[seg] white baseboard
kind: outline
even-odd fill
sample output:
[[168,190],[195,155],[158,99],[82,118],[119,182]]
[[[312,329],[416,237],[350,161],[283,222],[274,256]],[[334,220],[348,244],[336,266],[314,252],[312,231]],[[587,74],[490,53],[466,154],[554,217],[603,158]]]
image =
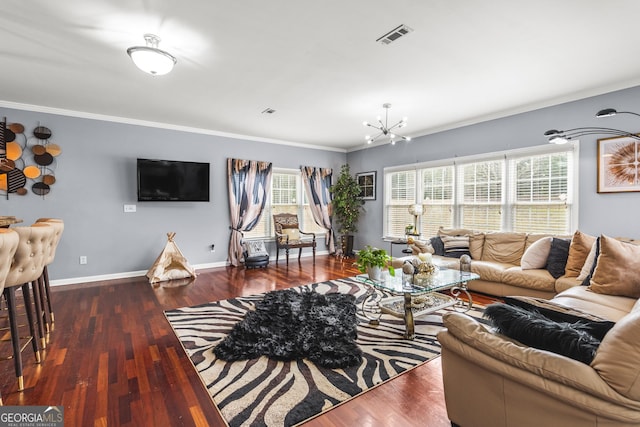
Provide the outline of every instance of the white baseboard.
[[[137,271],[122,272],[109,274],[62,279],[50,280],[50,286],[60,286],[77,284],[111,280],[138,277],[144,277],[148,270],[141,270]],[[198,270],[221,267],[225,267],[229,265],[227,261],[222,262],[208,263],[195,265],[191,266],[197,271]],[[329,255],[328,250],[318,251],[317,250],[316,255]],[[312,257],[312,253],[303,253],[302,258]],[[272,261],[275,259],[275,255],[271,255]]]

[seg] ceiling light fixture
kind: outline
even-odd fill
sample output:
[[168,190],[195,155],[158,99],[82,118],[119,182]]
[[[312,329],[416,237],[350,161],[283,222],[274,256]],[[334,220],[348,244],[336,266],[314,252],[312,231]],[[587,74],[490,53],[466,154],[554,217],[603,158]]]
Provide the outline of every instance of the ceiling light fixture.
[[[588,135],[609,135],[627,137],[629,137],[640,141],[640,135],[623,130],[604,127],[581,127],[565,130],[560,130],[552,129],[545,132],[544,136],[548,138],[549,143],[560,144],[564,144],[573,139]],[[640,114],[627,111],[618,111],[612,108],[609,108],[598,111],[594,117],[600,118],[609,117],[620,114],[632,114],[640,117]]]
[[383,124],[380,116],[377,117],[378,124],[372,124],[366,121],[363,122],[363,125],[377,129],[380,133],[372,137],[369,135],[364,136],[368,144],[371,144],[379,138],[383,136],[388,136],[390,144],[395,145],[396,137],[409,142],[411,138],[395,134],[391,132],[393,129],[405,127],[407,122],[407,117],[401,118],[403,119],[391,126],[388,126],[388,111],[391,106],[390,102],[382,105],[385,110],[385,120]]
[[151,34],[144,34],[144,38],[146,42],[146,46],[137,46],[128,48],[127,52],[137,67],[148,74],[154,75],[163,75],[169,73],[173,68],[177,61],[175,57],[167,52],[158,48],[158,45],[161,40],[158,36]]

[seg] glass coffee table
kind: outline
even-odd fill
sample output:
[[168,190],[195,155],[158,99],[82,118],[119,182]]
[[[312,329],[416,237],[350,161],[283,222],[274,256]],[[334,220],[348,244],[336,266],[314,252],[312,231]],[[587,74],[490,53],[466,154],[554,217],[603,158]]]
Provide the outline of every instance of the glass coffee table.
[[[460,311],[465,312],[472,308],[473,302],[472,298],[467,288],[467,282],[481,277],[477,274],[450,269],[441,268],[429,279],[417,286],[411,283],[411,276],[404,275],[400,269],[396,270],[396,276],[385,276],[379,281],[370,280],[367,275],[356,276],[356,280],[370,287],[370,292],[365,298],[362,305],[362,312],[371,324],[378,325],[382,313],[388,313],[395,316],[404,318],[406,330],[405,338],[414,340],[415,332],[414,317],[429,314],[445,308],[457,305],[461,307]],[[397,296],[384,298],[376,291],[383,291]],[[467,296],[467,302],[460,298],[462,292]],[[449,290],[450,295],[439,292]]]

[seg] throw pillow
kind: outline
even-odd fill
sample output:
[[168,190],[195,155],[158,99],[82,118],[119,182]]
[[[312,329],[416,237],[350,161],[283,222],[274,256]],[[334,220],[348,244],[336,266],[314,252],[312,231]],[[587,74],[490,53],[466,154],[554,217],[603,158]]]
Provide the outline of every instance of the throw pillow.
[[430,243],[433,249],[434,249],[434,253],[435,255],[444,256],[444,245],[442,240],[440,236],[435,236],[430,239]]
[[264,241],[260,240],[255,240],[253,241],[245,241],[244,246],[248,257],[260,256],[269,255],[265,248]]
[[570,246],[570,242],[568,239],[552,238],[550,250],[545,269],[556,279],[565,274],[565,268],[567,261]]
[[545,268],[551,247],[552,237],[543,237],[532,244],[526,249],[521,260],[521,267],[523,270],[534,269],[541,269]]
[[564,306],[558,303],[541,298],[518,296],[504,297],[504,303],[512,306],[516,306],[528,311],[536,311],[551,320],[557,322],[580,323],[585,325],[587,331],[598,340],[602,340],[606,334],[616,323],[603,318],[574,308]]
[[596,239],[597,238],[576,230],[572,238],[569,253],[566,264],[565,273],[566,277],[576,277],[579,275],[587,257]]
[[281,232],[289,237],[289,241],[300,240],[300,233],[298,229],[296,228],[284,228]]
[[497,303],[486,307],[484,314],[491,321],[498,332],[525,345],[563,355],[587,364],[591,363],[601,342],[586,331],[585,326],[580,323],[555,322],[535,311],[528,311],[518,307]]
[[635,298],[640,298],[640,276],[637,271],[640,271],[640,247],[629,243],[620,242],[614,238],[603,235],[600,238],[600,254],[598,257],[597,265],[590,283],[590,289],[594,292],[604,294],[624,296]]
[[591,278],[597,265],[597,260],[599,255],[600,249],[600,238],[598,237],[593,245],[585,262],[585,264],[576,280],[580,281],[582,286],[589,286]]
[[458,236],[469,235],[473,233],[473,231],[468,229],[448,229],[441,226],[438,231],[437,235],[440,237],[447,236]]
[[440,236],[444,246],[444,256],[448,257],[459,258],[465,254],[470,256],[469,247],[469,236]]

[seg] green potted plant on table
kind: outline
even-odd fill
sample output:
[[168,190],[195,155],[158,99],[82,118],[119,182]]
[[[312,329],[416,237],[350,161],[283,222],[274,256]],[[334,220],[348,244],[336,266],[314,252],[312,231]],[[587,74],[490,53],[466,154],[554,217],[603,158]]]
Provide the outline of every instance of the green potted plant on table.
[[382,269],[388,267],[389,272],[393,277],[396,273],[390,264],[391,258],[384,249],[374,248],[368,245],[365,249],[359,251],[355,264],[361,273],[367,272],[371,280],[380,280]]
[[330,189],[333,198],[332,202],[333,214],[339,224],[338,230],[341,235],[342,251],[344,256],[353,256],[353,233],[357,231],[357,224],[364,202],[361,196],[361,189],[356,179],[351,175],[349,165],[346,164],[341,166],[341,171],[337,181]]

